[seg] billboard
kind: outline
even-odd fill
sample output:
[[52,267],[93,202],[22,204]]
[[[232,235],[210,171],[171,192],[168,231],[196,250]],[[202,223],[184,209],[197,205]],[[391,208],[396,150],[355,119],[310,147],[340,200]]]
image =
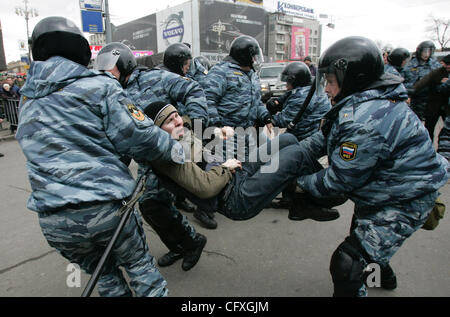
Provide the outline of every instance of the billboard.
[[299,60],[303,61],[304,58],[309,55],[309,46],[310,30],[309,28],[299,27],[293,26],[291,36],[291,60]]
[[[103,46],[94,45],[90,45],[91,55],[91,59],[94,60],[97,56],[100,51],[103,47]],[[149,51],[133,50],[133,54],[136,58],[146,56],[151,56],[155,53],[153,51]]]
[[263,7],[259,7],[237,4],[206,0],[200,0],[199,14],[200,44],[201,55],[207,57],[211,62],[216,63],[228,54],[232,41],[237,37],[243,35],[248,35],[254,37],[259,43],[264,53],[265,51],[265,19],[266,13]]
[[127,45],[133,50],[153,51],[155,52],[157,51],[156,20],[156,14],[152,14],[119,26],[115,27],[113,31],[112,40],[115,42],[119,42],[123,43]]
[[192,16],[191,1],[172,8],[169,8],[156,14],[157,32],[158,52],[162,52],[170,45],[176,43],[189,43],[191,46],[193,42],[192,20]]
[[93,10],[102,11],[102,6],[103,0],[80,0],[80,8],[84,10]]
[[314,9],[305,7],[298,5],[280,1],[278,1],[277,6],[277,11],[280,12],[290,15],[296,16],[298,17],[311,19],[315,19]]

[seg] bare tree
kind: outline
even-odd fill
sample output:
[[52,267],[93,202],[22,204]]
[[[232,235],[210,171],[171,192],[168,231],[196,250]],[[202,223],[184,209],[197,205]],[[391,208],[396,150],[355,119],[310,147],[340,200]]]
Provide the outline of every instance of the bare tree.
[[428,25],[426,29],[428,33],[432,40],[438,42],[442,50],[447,47],[450,41],[449,26],[450,28],[450,19],[444,18],[437,18],[430,14],[426,21]]

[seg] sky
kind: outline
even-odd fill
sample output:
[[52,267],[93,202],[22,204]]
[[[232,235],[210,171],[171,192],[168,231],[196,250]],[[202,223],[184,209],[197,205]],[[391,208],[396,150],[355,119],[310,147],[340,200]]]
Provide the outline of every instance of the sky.
[[[322,52],[339,39],[349,36],[363,36],[393,47],[404,47],[413,52],[419,43],[430,38],[426,31],[427,24],[426,20],[431,14],[435,17],[448,19],[450,15],[450,0],[378,0],[374,1],[360,0],[280,0],[283,2],[295,4],[314,9],[315,14],[327,14],[330,18],[319,21],[324,23],[322,38]],[[27,55],[27,50],[23,51],[19,50],[19,41],[26,41],[27,35],[25,18],[15,14],[15,7],[24,7],[24,0],[8,0],[8,5],[0,6],[0,20],[2,27],[6,62],[20,60],[20,55]],[[109,5],[112,23],[119,25],[170,7],[186,2],[186,0],[162,0],[154,1],[132,0],[109,0]],[[38,16],[29,19],[29,30],[30,36],[35,25],[42,19],[49,16],[63,16],[73,20],[81,29],[81,18],[79,0],[28,0],[28,6],[37,10]],[[264,0],[264,5],[267,10],[276,10],[278,0]],[[334,30],[325,26],[330,22],[335,24]],[[85,34],[87,38],[89,34]]]

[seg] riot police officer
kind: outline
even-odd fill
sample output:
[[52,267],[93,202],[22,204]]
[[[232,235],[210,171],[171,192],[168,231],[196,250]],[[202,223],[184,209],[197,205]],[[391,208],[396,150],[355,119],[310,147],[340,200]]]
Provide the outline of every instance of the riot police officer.
[[429,90],[425,89],[417,94],[413,94],[413,85],[431,71],[440,67],[441,66],[437,60],[433,56],[435,49],[435,45],[430,41],[424,41],[419,44],[416,49],[415,57],[410,60],[404,68],[401,74],[404,79],[404,84],[410,94],[410,105],[412,109],[422,121],[426,121],[427,110],[426,107]]
[[[355,221],[350,234],[338,247],[333,254],[329,264],[334,286],[334,296],[365,296],[367,292],[364,282],[364,270],[368,264],[376,263],[388,271],[390,259],[406,239],[423,225],[435,203],[439,188],[446,184],[448,178],[447,171],[449,164],[443,157],[435,152],[427,131],[405,102],[407,94],[400,78],[384,73],[384,65],[381,53],[374,42],[362,37],[348,37],[336,42],[320,57],[318,78],[326,80],[325,92],[331,97],[333,108],[325,115],[322,130],[299,144],[319,157],[327,152],[329,159],[329,167],[316,173],[300,177],[297,182],[300,187],[317,198],[343,194],[355,203]],[[396,275],[390,270],[391,279]]]
[[220,63],[215,65],[201,83],[204,89],[208,104],[208,108],[210,119],[210,126],[224,127],[223,126],[247,128],[256,124],[263,125],[267,125],[271,128],[270,114],[261,102],[260,93],[260,85],[258,77],[254,70],[254,66],[263,62],[263,55],[258,43],[255,39],[249,36],[240,36],[232,42],[229,55]]
[[[185,157],[181,145],[173,141],[167,133],[161,130],[127,97],[119,83],[111,74],[92,71],[87,68],[91,55],[88,41],[72,21],[62,17],[48,17],[38,23],[31,34],[33,60],[26,83],[22,89],[21,110],[16,137],[27,159],[27,168],[32,190],[27,206],[38,213],[40,226],[49,244],[72,263],[76,263],[88,273],[92,274],[120,220],[117,211],[134,190],[135,182],[127,166],[120,161],[120,157],[129,156],[142,163],[157,159],[182,162]],[[118,239],[103,269],[98,281],[98,291],[101,296],[131,296],[131,291],[118,266],[123,266],[129,277],[131,286],[137,296],[163,296],[167,295],[166,282],[155,266],[154,258],[150,255],[140,216],[135,210]],[[111,54],[110,67],[123,80],[132,68],[114,65],[119,55]]]
[[[276,126],[282,128],[287,128],[290,122],[292,122],[303,105],[306,98],[311,88],[312,81],[312,77],[308,66],[301,62],[293,62],[286,66],[281,74],[281,81],[286,82],[288,91],[282,96],[278,98],[272,98],[268,101],[266,106],[272,115],[272,123]],[[318,131],[322,117],[331,109],[331,105],[326,94],[322,92],[314,95],[303,114],[301,118],[295,126],[290,132],[296,136],[299,141],[303,140]],[[311,214],[307,209],[295,209],[294,213],[292,208],[289,217],[292,220],[302,220],[311,218],[322,221],[330,221],[338,218],[339,214],[336,210],[324,208]],[[271,208],[290,208],[292,192],[288,190],[293,187],[288,187],[283,193],[283,198],[278,202],[273,202]],[[318,170],[320,168],[318,163]]]
[[[130,98],[141,105],[144,110],[156,99],[168,103],[172,100],[179,101],[178,105],[184,104],[188,114],[194,119],[202,119],[207,123],[206,101],[203,93],[199,85],[191,80],[187,80],[179,75],[159,68],[150,69],[143,67],[138,67],[131,51],[126,45],[119,43],[111,43],[104,47],[98,54],[95,66],[98,70],[108,70],[105,61],[109,60],[112,53],[119,53],[118,65],[133,65],[128,80],[123,83]],[[157,233],[170,252],[157,261],[160,266],[170,265],[179,259],[183,259],[182,268],[189,271],[199,260],[202,250],[206,243],[206,237],[196,232],[194,227],[190,225],[185,216],[180,213],[174,205],[175,199],[174,195],[161,187],[155,174],[150,173],[147,180],[146,189],[139,203],[140,210],[144,219]],[[165,62],[174,70],[178,70],[181,74],[187,53],[182,55],[176,64],[173,60],[174,54],[170,53],[171,59],[165,58]],[[139,168],[139,173],[143,172],[146,167],[141,164]],[[180,51],[178,46],[176,51]]]
[[[402,76],[403,69],[408,62],[410,58],[411,54],[410,53],[407,49],[403,48],[396,48],[389,54],[387,58],[388,64],[385,64],[385,74],[386,72],[390,72],[393,74],[398,76]],[[393,71],[395,70],[396,72]]]

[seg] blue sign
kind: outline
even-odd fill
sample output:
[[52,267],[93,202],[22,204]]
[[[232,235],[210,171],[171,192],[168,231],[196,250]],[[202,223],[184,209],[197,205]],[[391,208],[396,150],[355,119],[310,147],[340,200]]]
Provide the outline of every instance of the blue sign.
[[81,10],[82,24],[83,32],[94,33],[104,33],[102,12],[100,11],[93,11]]

